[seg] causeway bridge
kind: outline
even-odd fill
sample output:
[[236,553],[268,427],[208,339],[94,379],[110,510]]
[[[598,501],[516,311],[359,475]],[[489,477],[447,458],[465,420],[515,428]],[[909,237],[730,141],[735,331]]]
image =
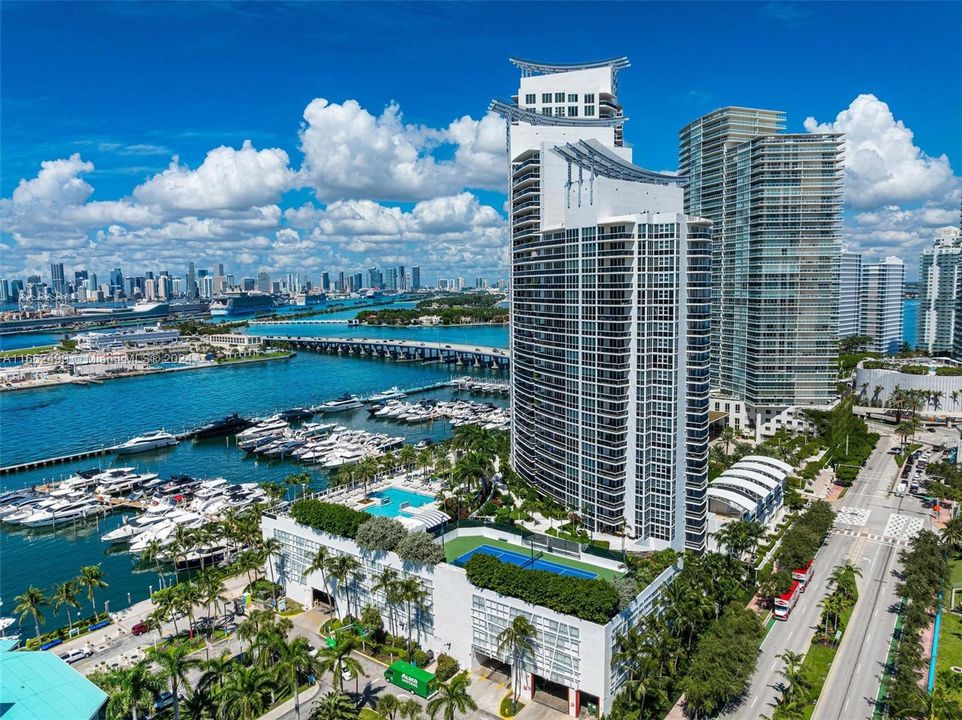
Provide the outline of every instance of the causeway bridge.
[[249,321],[248,325],[336,325],[357,326],[361,323],[355,319],[294,319],[262,319]]
[[508,370],[510,365],[510,351],[505,348],[488,347],[465,344],[360,338],[338,338],[327,336],[310,336],[266,335],[260,337],[268,344],[286,344],[295,349],[361,357],[384,358],[412,362],[440,362],[462,366],[484,367],[496,370]]

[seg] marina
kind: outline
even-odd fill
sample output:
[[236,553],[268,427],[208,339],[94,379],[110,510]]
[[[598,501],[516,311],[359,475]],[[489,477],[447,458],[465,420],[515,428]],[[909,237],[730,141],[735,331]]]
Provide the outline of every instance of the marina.
[[[4,396],[3,439],[0,456],[4,466],[16,466],[16,471],[0,476],[4,490],[55,484],[82,471],[134,466],[137,473],[152,473],[168,482],[172,476],[187,475],[194,478],[223,478],[230,484],[281,482],[292,473],[307,472],[311,478],[308,490],[324,490],[329,468],[291,458],[244,453],[232,437],[255,418],[265,418],[296,408],[311,409],[348,391],[366,401],[394,390],[419,400],[453,401],[467,391],[451,385],[469,369],[457,371],[438,364],[426,365],[301,352],[287,362],[233,367],[218,373],[174,374],[137,377],[87,387],[63,386]],[[60,526],[30,528],[20,525],[2,525],[0,551],[4,556],[1,599],[12,608],[13,597],[31,584],[45,587],[75,575],[82,565],[101,563],[110,585],[101,592],[115,610],[142,599],[160,583],[155,566],[100,538],[134,519],[144,508],[143,501],[113,495],[108,512]],[[448,438],[452,425],[446,418],[416,424],[398,423],[394,431],[385,431],[385,420],[372,417],[365,406],[329,415],[318,415],[301,423],[333,424],[351,429],[402,437],[406,443],[424,446]],[[109,448],[161,428],[179,437],[193,430],[204,431],[173,446],[125,456],[114,455]],[[471,369],[471,379],[495,381],[504,375]],[[67,623],[65,617],[48,617],[48,628]],[[168,399],[144,406],[143,398]],[[504,407],[505,399],[492,396],[491,402]],[[162,574],[171,580],[174,571],[165,569]],[[56,464],[44,464],[47,454]],[[42,565],[30,560],[42,556]],[[72,415],[81,411],[82,422]]]

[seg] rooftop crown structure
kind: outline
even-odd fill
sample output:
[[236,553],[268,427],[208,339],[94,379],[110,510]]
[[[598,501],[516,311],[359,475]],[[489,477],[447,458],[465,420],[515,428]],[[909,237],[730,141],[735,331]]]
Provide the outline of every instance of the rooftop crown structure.
[[490,107],[507,121],[512,245],[511,328],[513,411],[513,463],[520,474],[598,531],[623,531],[643,549],[668,547],[701,549],[705,547],[711,223],[684,216],[683,177],[652,172],[633,164],[631,150],[624,147],[622,129],[626,119],[617,98],[617,74],[630,65],[625,57],[605,61],[566,65],[511,59],[522,71],[520,86],[512,101],[494,101]]

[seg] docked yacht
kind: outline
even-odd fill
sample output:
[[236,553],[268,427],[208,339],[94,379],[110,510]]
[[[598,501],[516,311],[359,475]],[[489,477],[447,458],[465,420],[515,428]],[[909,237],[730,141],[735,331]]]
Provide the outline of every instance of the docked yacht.
[[89,470],[80,471],[61,482],[50,494],[52,496],[61,496],[68,495],[76,491],[92,487],[97,483],[97,478],[103,471],[100,469],[91,469]]
[[247,439],[254,438],[259,436],[277,433],[285,430],[288,426],[288,422],[279,416],[276,415],[259,422],[251,427],[237,434],[236,437],[238,444]]
[[96,514],[102,510],[101,505],[88,497],[78,499],[62,501],[44,510],[39,511],[21,521],[22,525],[29,527],[46,527],[82,519]]
[[329,413],[340,412],[361,407],[364,405],[357,396],[346,393],[334,400],[322,404],[317,407],[318,412],[325,413]]
[[24,491],[5,493],[0,506],[0,520],[4,520],[8,516],[22,509],[25,505],[30,505],[42,498],[34,492],[29,490]]
[[252,422],[240,416],[236,413],[227,416],[222,419],[209,422],[193,430],[190,434],[194,439],[205,439],[219,437],[240,432],[245,430],[252,426]]
[[151,481],[158,477],[156,473],[146,473],[142,474],[133,472],[133,468],[115,468],[98,476],[99,483],[93,492],[98,495],[116,495],[125,493],[143,484]]
[[398,399],[406,397],[406,393],[396,386],[394,386],[382,392],[372,395],[369,399],[370,402],[380,402]]
[[117,454],[132,454],[176,445],[180,442],[176,437],[171,434],[161,430],[138,436],[118,446],[114,449]]
[[173,511],[169,505],[165,510],[153,512],[147,511],[142,515],[131,521],[126,521],[118,527],[102,536],[101,541],[113,544],[121,544],[129,542],[135,537],[152,528],[162,521]]
[[20,524],[26,519],[38,512],[45,510],[58,503],[62,502],[62,498],[53,498],[46,496],[38,496],[30,501],[22,504],[14,511],[4,516],[2,521],[12,524]]

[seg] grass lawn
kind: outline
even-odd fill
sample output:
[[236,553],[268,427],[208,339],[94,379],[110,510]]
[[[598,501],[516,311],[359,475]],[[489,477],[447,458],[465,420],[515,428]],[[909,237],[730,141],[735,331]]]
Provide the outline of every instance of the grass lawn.
[[266,352],[253,355],[231,357],[227,358],[223,358],[216,360],[217,364],[225,364],[236,363],[253,362],[262,360],[293,356],[289,351],[275,351],[273,352]]
[[[817,644],[813,642],[805,655],[802,667],[802,671],[811,683],[811,690],[809,694],[809,701],[803,709],[803,717],[807,719],[811,718],[823,686],[825,682],[831,666],[837,653],[837,647]],[[858,599],[856,596],[855,602],[841,614],[839,626],[843,631],[843,635]]]
[[[452,562],[459,557],[472,550],[483,545],[487,545],[515,552],[526,556],[530,555],[530,549],[519,545],[512,544],[482,536],[466,536],[447,541],[445,545],[446,561]],[[607,568],[558,555],[545,553],[542,559],[569,567],[594,573],[601,579],[620,577],[624,574]]]
[[60,347],[57,345],[45,345],[19,349],[13,349],[5,351],[0,351],[0,360],[12,358],[16,358],[35,355],[47,354],[55,351]]
[[369,708],[362,708],[359,715],[359,720],[384,720],[384,716],[381,715],[374,711]]
[[[951,666],[962,666],[962,615],[951,612],[944,606],[942,614],[936,662],[936,683],[939,682],[938,674],[943,671],[947,671]],[[951,601],[951,588],[956,587],[962,587],[962,559],[950,563],[949,574],[949,580],[944,599],[946,607]],[[962,700],[962,693],[957,693],[958,699]]]

